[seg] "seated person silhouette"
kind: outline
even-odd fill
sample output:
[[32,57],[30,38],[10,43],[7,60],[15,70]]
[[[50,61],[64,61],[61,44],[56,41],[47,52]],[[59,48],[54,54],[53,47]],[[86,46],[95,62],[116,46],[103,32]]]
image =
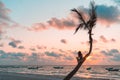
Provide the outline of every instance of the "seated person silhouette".
[[78,62],[80,62],[83,58],[83,56],[80,50],[78,53],[78,57],[76,57]]

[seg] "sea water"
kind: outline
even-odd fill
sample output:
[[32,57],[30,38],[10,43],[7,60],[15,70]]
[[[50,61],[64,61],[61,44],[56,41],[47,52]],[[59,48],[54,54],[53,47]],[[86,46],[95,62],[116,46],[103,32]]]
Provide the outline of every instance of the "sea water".
[[[120,69],[120,66],[118,65],[88,65],[90,66],[83,65],[75,75],[77,77],[92,78],[104,78],[114,80],[112,79],[116,80],[120,80],[120,71],[108,71],[104,68],[112,68],[110,67]],[[65,66],[65,65],[63,66],[62,64],[63,68],[64,69],[55,69],[53,65],[52,66],[48,65],[50,66],[42,66],[41,68],[37,69],[28,69],[28,66],[22,66],[18,65],[20,66],[16,65],[18,66],[8,65],[6,66],[5,64],[4,66],[0,66],[0,72],[7,72],[22,73],[27,74],[27,73],[31,74],[35,74],[50,75],[65,75],[63,76],[67,75],[70,71],[72,71],[75,66],[67,66],[69,65]],[[88,67],[92,68],[89,70],[87,70]]]

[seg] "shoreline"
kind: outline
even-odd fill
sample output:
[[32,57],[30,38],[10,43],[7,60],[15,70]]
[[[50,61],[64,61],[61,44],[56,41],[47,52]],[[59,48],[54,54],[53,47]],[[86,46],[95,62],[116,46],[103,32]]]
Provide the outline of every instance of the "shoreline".
[[[64,80],[62,79],[66,76],[56,75],[46,75],[36,74],[32,74],[20,73],[6,72],[0,72],[0,80]],[[74,77],[70,80],[111,80],[109,79],[95,78],[82,78],[78,77]]]

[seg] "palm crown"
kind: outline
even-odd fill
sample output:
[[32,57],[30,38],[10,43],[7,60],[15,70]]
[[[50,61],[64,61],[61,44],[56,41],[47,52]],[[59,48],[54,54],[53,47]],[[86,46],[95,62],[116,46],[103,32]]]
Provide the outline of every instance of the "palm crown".
[[96,6],[95,6],[94,2],[91,2],[90,6],[91,6],[89,10],[89,20],[88,21],[84,19],[82,13],[78,10],[74,8],[74,9],[71,10],[76,13],[77,13],[78,17],[79,21],[80,19],[80,24],[78,26],[75,31],[75,33],[80,29],[88,30],[92,30],[92,29],[96,23],[97,19],[97,16],[95,10],[96,10]]

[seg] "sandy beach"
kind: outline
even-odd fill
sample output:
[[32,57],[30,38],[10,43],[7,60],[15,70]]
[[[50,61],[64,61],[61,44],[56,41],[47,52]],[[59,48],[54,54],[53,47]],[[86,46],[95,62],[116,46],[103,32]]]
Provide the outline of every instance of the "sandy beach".
[[[3,72],[0,72],[0,80],[63,80],[64,76],[58,76],[54,75],[56,76],[52,75],[46,75],[32,74],[24,74],[22,73],[23,74],[19,73]],[[81,78],[75,77],[70,80],[108,80],[110,79],[105,79],[91,78]]]

